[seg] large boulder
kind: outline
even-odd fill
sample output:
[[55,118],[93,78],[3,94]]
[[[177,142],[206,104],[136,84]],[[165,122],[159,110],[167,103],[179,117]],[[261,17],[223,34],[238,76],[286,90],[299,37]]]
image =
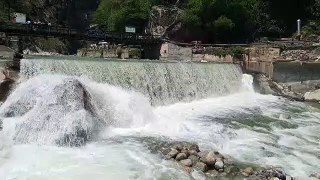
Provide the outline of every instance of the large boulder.
[[304,98],[305,100],[310,101],[315,101],[319,102],[320,100],[320,89],[317,90],[305,93]]
[[[0,108],[0,119],[4,119],[4,130],[9,130],[8,134],[12,134],[15,143],[28,143],[53,144],[73,146],[78,146],[83,144],[94,137],[97,131],[105,126],[105,122],[97,116],[95,106],[94,108],[90,94],[86,88],[80,81],[75,78],[59,78],[55,79],[51,77],[41,78],[36,77],[22,84],[12,93],[4,104]],[[5,125],[14,123],[11,129]]]

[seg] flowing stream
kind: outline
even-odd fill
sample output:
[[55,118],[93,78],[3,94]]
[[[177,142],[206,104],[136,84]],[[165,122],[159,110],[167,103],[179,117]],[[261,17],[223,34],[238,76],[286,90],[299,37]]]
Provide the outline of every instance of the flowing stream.
[[[148,142],[171,140],[198,142],[201,149],[214,149],[231,156],[244,163],[252,163],[263,166],[269,165],[280,166],[289,174],[297,177],[306,178],[320,169],[320,110],[309,105],[269,95],[261,95],[253,91],[251,75],[242,74],[240,67],[234,64],[194,63],[178,63],[174,62],[160,63],[148,61],[140,62],[126,62],[86,59],[77,61],[70,57],[24,59],[21,63],[21,82],[0,109],[0,118],[3,122],[3,129],[0,133],[0,179],[9,180],[64,180],[75,179],[79,180],[130,179],[198,179],[189,175],[173,162],[162,159],[160,155],[151,153],[147,146]],[[90,134],[90,141],[85,146],[77,147],[60,146],[58,142],[68,134],[80,129]],[[290,114],[291,119],[280,118],[285,114]]]

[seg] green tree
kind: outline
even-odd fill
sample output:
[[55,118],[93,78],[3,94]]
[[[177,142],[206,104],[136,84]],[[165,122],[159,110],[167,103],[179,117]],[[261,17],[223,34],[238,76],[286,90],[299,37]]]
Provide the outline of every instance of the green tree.
[[147,22],[152,5],[152,1],[148,0],[101,0],[101,1],[97,10],[94,14],[94,22],[101,26],[104,30],[109,31],[124,31],[125,24],[134,25],[142,28]]

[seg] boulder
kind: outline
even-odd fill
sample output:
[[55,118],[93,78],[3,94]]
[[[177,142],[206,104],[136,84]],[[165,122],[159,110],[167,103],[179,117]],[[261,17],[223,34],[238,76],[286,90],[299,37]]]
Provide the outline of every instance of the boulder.
[[194,165],[199,161],[199,157],[194,155],[191,155],[187,158],[191,160]]
[[178,161],[182,160],[187,159],[187,155],[184,153],[179,153],[176,157],[175,159]]
[[4,102],[6,100],[14,86],[15,82],[14,80],[10,79],[5,79],[1,81],[0,79],[0,102]]
[[178,155],[179,151],[175,149],[171,149],[171,151],[166,155],[167,159],[174,158]]
[[181,160],[180,163],[184,165],[184,166],[191,167],[193,163],[192,162],[190,159],[183,159],[185,160]]
[[196,144],[192,144],[189,148],[190,151],[193,150],[197,152],[200,152],[199,146]]
[[262,74],[255,74],[254,77],[253,85],[256,92],[263,94],[267,94],[276,95],[277,93],[273,90],[272,89],[270,86],[270,82],[271,80],[264,75]]
[[320,100],[320,89],[310,92],[305,93],[304,98],[305,100],[310,101],[314,101],[319,102]]
[[[80,81],[75,78],[53,78],[50,76],[38,76],[23,83],[10,95],[6,101],[0,108],[0,119],[13,118],[15,124],[15,128],[13,134],[13,139],[15,143],[20,144],[28,143],[51,144],[56,144],[64,146],[77,146],[82,145],[93,138],[96,133],[97,135],[99,130],[106,126],[106,123],[97,114],[96,109],[93,105],[91,95]],[[19,121],[15,120],[19,118]]]
[[216,170],[219,170],[224,168],[224,164],[222,160],[218,159],[215,163],[215,165],[214,165]]
[[253,174],[254,171],[252,167],[248,167],[246,168],[241,171],[242,175],[246,176],[247,177]]
[[198,155],[197,151],[193,150],[189,150],[188,153],[190,155],[198,156]]
[[206,172],[208,171],[208,167],[205,163],[201,162],[197,162],[194,167],[194,169],[199,171]]
[[209,151],[207,154],[203,155],[200,159],[200,161],[208,165],[209,166],[214,166],[216,162],[216,158],[215,153],[214,151]]

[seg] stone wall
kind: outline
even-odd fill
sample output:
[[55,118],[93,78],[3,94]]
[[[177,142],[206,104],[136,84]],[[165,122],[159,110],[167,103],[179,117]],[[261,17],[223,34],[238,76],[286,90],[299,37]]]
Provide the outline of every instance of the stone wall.
[[170,43],[163,43],[160,50],[160,59],[163,60],[174,60],[187,61],[191,61],[192,59],[192,48],[190,47],[183,47]]
[[117,47],[113,47],[115,48],[83,48],[78,50],[77,56],[84,57],[103,58],[116,58],[129,59],[127,58],[137,59],[141,58],[141,54],[137,53],[130,53],[133,52],[140,51],[139,49],[135,48]]
[[281,52],[281,50],[280,48],[276,48],[265,46],[255,46],[248,48],[249,52],[247,59],[248,57],[249,59],[249,61],[258,61],[262,62],[267,61],[269,62],[274,60],[274,59],[279,57]]

